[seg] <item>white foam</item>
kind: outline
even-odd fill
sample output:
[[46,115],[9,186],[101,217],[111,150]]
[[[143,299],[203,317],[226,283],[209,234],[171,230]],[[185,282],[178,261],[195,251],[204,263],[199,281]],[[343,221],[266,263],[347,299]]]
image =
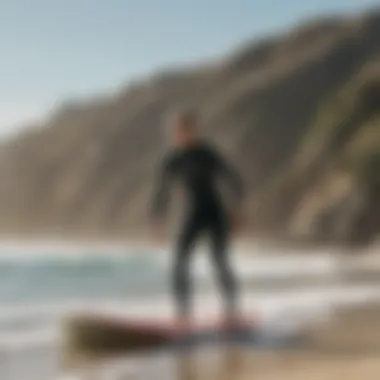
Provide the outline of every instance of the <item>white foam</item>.
[[[22,305],[0,308],[0,322],[13,321],[20,319],[53,319],[63,317],[73,312],[90,311],[97,311],[135,315],[140,315],[152,313],[160,315],[165,314],[171,309],[171,297],[162,295],[153,299],[128,300],[112,299],[101,299],[97,300],[79,299],[68,302]],[[243,294],[243,302],[248,308],[261,309],[265,310],[288,305],[300,305],[311,306],[326,303],[337,305],[352,304],[359,304],[372,301],[380,301],[380,286],[366,285],[323,285],[317,286],[313,285],[302,289],[283,291],[274,290],[268,291],[259,291],[245,290]],[[213,294],[206,295],[194,295],[199,309],[208,309],[216,306],[219,301]]]
[[7,352],[12,351],[16,351],[45,346],[46,345],[51,345],[55,342],[57,342],[60,336],[60,331],[58,327],[54,328],[41,328],[26,332],[25,331],[6,333],[2,333],[0,336],[0,350],[3,350]]
[[[29,263],[34,265],[62,261],[75,265],[79,262],[89,262],[99,259],[111,262],[131,258],[147,258],[164,269],[170,267],[171,255],[168,250],[160,250],[149,245],[117,243],[113,244],[107,243],[80,243],[67,241],[31,242],[24,243],[0,240],[0,262],[22,263],[23,266]],[[302,254],[289,251],[285,253],[265,256],[253,253],[258,252],[257,248],[245,249],[236,249],[232,257],[234,266],[243,280],[251,278],[259,279],[266,278],[288,278],[294,276],[310,277],[321,276],[333,276],[340,272],[343,262],[334,254],[318,252]],[[209,255],[205,252],[205,248],[201,247],[195,259],[195,275],[201,278],[206,279],[210,277]],[[365,258],[356,260],[350,267],[365,269],[380,269],[380,258],[370,260]]]

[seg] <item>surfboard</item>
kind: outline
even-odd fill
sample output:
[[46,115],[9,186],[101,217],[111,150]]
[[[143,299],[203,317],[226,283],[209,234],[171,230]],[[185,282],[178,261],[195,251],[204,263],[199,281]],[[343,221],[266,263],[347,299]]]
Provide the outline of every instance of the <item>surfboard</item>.
[[186,329],[180,328],[173,320],[149,318],[131,318],[112,316],[90,315],[83,315],[74,317],[70,320],[66,327],[66,336],[71,345],[83,350],[100,351],[124,351],[155,348],[161,346],[175,344],[186,340],[199,341],[212,337],[216,337],[225,334],[245,334],[254,330],[256,325],[253,319],[246,318],[233,326],[229,326],[222,322],[216,319],[212,319],[196,322]]

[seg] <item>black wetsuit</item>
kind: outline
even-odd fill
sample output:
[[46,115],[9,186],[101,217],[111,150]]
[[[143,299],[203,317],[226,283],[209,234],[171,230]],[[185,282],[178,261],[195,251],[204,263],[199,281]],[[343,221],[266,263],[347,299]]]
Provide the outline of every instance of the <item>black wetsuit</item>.
[[227,252],[229,236],[229,223],[227,210],[223,202],[217,183],[220,178],[226,180],[229,185],[235,200],[239,201],[243,194],[243,185],[240,177],[218,153],[215,149],[202,141],[188,148],[175,150],[167,154],[160,170],[158,182],[153,199],[153,217],[160,218],[166,210],[168,202],[170,186],[173,180],[178,180],[184,188],[187,194],[188,206],[184,221],[180,229],[176,244],[176,252],[174,270],[174,291],[180,315],[187,315],[189,306],[189,257],[192,251],[192,247],[200,234],[207,233],[211,239],[213,261],[217,272],[218,278],[229,313],[235,311],[236,305],[236,282],[228,261]]

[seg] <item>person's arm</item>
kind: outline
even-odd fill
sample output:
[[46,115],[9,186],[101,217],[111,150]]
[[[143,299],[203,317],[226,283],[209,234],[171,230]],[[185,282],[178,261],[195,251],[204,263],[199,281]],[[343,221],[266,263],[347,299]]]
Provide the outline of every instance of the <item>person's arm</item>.
[[151,218],[155,221],[159,220],[165,216],[167,209],[169,201],[170,190],[173,173],[173,158],[170,154],[169,156],[165,157],[162,163],[157,172],[157,177],[155,181],[150,213],[151,213]]
[[223,180],[227,182],[232,193],[234,205],[240,208],[242,202],[245,195],[245,191],[244,184],[243,180],[239,173],[224,157],[215,150],[213,152],[215,162],[217,167],[218,173],[222,178]]
[[236,169],[221,155],[215,150],[213,150],[213,154],[214,160],[218,173],[222,178],[229,186],[230,190],[232,190],[232,202],[230,202],[228,207],[230,227],[234,231],[238,230],[242,227],[243,219],[243,202],[245,195],[245,191],[244,184],[242,178]]

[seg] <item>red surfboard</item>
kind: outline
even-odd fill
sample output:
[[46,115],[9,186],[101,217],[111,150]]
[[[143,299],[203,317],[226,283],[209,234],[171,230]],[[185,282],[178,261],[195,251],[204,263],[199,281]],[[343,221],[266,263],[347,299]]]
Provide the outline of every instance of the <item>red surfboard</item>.
[[69,322],[67,330],[71,344],[79,348],[94,351],[105,350],[103,351],[148,349],[175,342],[183,337],[208,334],[215,334],[227,332],[233,330],[246,331],[254,329],[255,323],[247,319],[231,326],[215,320],[193,324],[189,329],[183,329],[170,320],[129,318],[113,316],[89,315],[82,315],[74,318]]

